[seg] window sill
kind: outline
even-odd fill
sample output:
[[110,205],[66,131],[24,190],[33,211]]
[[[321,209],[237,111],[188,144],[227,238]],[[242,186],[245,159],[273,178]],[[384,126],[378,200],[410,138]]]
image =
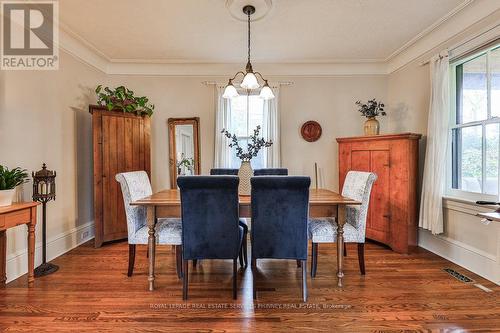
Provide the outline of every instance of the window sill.
[[498,209],[498,206],[494,205],[478,205],[474,201],[467,199],[451,196],[443,196],[443,207],[448,209],[457,211],[473,215],[475,215],[478,213],[483,213]]

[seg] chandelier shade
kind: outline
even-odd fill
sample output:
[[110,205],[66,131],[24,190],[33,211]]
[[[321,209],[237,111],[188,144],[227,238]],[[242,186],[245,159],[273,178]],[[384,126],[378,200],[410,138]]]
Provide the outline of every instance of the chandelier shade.
[[[256,90],[262,87],[258,96],[266,100],[276,98],[272,90],[269,86],[266,79],[258,72],[254,72],[252,67],[251,60],[251,15],[255,13],[255,7],[249,5],[243,6],[243,12],[247,15],[248,21],[248,57],[245,71],[239,71],[231,78],[226,86],[222,97],[228,99],[234,98],[240,96],[236,88],[233,84],[233,80],[239,76],[243,76],[243,79],[240,85],[240,87],[246,90],[248,95],[252,90]],[[258,76],[260,79],[263,84],[259,83]]]

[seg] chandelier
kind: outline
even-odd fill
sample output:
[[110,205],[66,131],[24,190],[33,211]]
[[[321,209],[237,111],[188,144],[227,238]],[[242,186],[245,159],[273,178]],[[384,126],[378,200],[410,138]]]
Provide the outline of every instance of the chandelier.
[[253,90],[258,90],[261,86],[257,77],[258,76],[263,81],[263,85],[260,91],[259,97],[266,100],[276,98],[266,79],[258,72],[254,72],[252,67],[251,60],[251,15],[255,13],[255,7],[250,5],[243,6],[243,12],[248,16],[248,57],[245,72],[241,71],[237,72],[228,82],[223,93],[223,98],[230,99],[240,96],[233,82],[239,75],[243,75],[243,80],[239,86],[244,89],[249,93]]

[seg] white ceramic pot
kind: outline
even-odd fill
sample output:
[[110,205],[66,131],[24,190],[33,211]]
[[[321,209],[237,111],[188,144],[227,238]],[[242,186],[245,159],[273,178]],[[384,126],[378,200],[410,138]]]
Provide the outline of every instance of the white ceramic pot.
[[251,166],[250,161],[242,161],[241,166],[238,173],[239,179],[239,186],[238,191],[239,195],[250,195],[251,193],[251,185],[250,180],[253,175],[253,171]]
[[0,190],[0,207],[4,206],[8,206],[11,205],[14,199],[16,192],[16,190],[15,189],[12,189],[8,190]]

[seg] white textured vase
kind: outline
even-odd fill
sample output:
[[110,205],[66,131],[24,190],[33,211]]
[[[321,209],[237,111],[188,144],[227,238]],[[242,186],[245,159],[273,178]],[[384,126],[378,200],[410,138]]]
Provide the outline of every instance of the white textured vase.
[[238,191],[239,195],[250,195],[251,193],[251,185],[250,180],[253,175],[253,171],[251,166],[250,161],[242,161],[241,166],[238,173],[239,181],[239,186]]
[[12,204],[16,191],[15,189],[10,189],[12,190],[0,190],[0,207],[4,206],[8,206]]

